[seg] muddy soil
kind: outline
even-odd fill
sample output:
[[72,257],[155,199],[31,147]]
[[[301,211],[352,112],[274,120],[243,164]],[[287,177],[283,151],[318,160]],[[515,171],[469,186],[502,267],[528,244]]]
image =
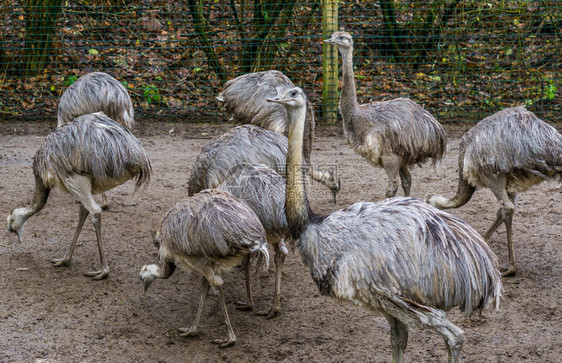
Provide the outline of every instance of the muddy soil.
[[[45,208],[26,223],[21,243],[4,229],[0,233],[0,362],[228,362],[304,361],[309,362],[390,361],[389,325],[382,316],[321,296],[297,253],[290,254],[285,265],[282,286],[282,314],[271,320],[235,308],[235,303],[245,298],[243,274],[238,267],[225,276],[225,295],[230,316],[238,341],[232,348],[220,349],[209,341],[225,337],[226,332],[217,299],[211,296],[203,313],[200,337],[181,337],[177,328],[191,325],[198,304],[199,278],[178,270],[170,279],[155,281],[145,296],[138,275],[142,264],[157,262],[157,252],[152,243],[152,237],[164,213],[187,193],[187,182],[191,166],[201,149],[211,138],[227,129],[228,125],[202,125],[175,123],[152,125],[144,122],[135,130],[152,159],[154,172],[151,184],[144,193],[132,195],[133,181],[108,192],[111,208],[102,214],[102,231],[111,270],[109,279],[95,282],[81,273],[98,268],[99,262],[93,227],[86,222],[71,266],[52,268],[50,258],[63,256],[69,245],[78,217],[78,205],[70,196],[58,190],[53,191]],[[468,362],[562,362],[562,199],[561,186],[555,182],[545,182],[520,196],[514,220],[514,237],[519,270],[516,277],[506,278],[500,309],[469,320],[455,310],[448,313],[450,320],[464,330],[466,338],[460,360]],[[336,165],[343,185],[336,205],[332,205],[329,193],[319,185],[310,186],[310,199],[314,211],[328,213],[360,200],[378,201],[384,198],[386,179],[384,172],[371,167],[345,143],[339,128],[319,128],[312,160],[318,165]],[[0,122],[0,214],[4,219],[12,209],[30,202],[34,186],[31,165],[34,153],[52,125],[37,123]],[[447,158],[439,165],[412,168],[412,196],[420,198],[435,192],[451,195],[456,191],[459,137],[467,126],[446,126],[451,139]],[[405,360],[411,362],[446,362],[445,344],[438,335],[430,331],[411,330]],[[494,220],[498,204],[489,190],[478,190],[467,205],[452,211],[483,233]],[[273,273],[271,269],[255,276],[253,284],[257,311],[269,309],[273,294]],[[489,242],[504,266],[507,261],[506,230],[502,226]]]

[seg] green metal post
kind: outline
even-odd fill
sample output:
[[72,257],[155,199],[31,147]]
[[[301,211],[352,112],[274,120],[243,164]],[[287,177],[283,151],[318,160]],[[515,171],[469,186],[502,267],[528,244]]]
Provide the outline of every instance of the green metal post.
[[[323,91],[322,95],[323,99],[323,117],[326,124],[335,124],[337,120],[338,110],[338,51],[336,47],[328,44],[323,44]],[[329,38],[334,32],[338,30],[338,0],[322,0],[322,31],[323,39]]]

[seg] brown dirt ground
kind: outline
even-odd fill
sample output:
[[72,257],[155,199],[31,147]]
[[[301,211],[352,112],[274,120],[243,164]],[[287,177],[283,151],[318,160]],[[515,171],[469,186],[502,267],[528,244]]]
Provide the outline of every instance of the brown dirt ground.
[[[7,230],[0,233],[0,362],[111,362],[310,361],[390,361],[389,326],[383,317],[327,297],[321,296],[297,254],[289,254],[283,273],[281,315],[271,320],[235,309],[234,302],[245,298],[243,273],[237,268],[225,276],[225,294],[231,319],[238,341],[232,348],[220,349],[208,341],[224,337],[226,331],[216,297],[209,298],[202,317],[201,336],[194,338],[180,337],[177,327],[188,327],[194,317],[198,301],[199,277],[178,271],[168,280],[156,281],[144,297],[138,275],[141,265],[157,261],[157,252],[152,243],[152,237],[164,212],[185,195],[191,165],[209,138],[227,129],[228,125],[199,125],[182,123],[140,124],[136,131],[152,160],[154,173],[151,184],[144,193],[132,196],[132,181],[109,192],[111,207],[102,217],[102,231],[111,270],[109,279],[95,282],[81,274],[99,265],[94,229],[86,222],[71,267],[53,268],[49,259],[65,254],[77,220],[77,204],[60,190],[53,191],[45,208],[27,223],[21,244]],[[504,290],[500,309],[486,311],[482,318],[467,319],[456,311],[448,312],[450,319],[464,330],[466,339],[460,359],[472,362],[562,362],[562,222],[562,193],[557,182],[545,182],[520,196],[514,227],[519,273],[516,277],[504,279]],[[342,186],[336,206],[331,205],[328,193],[318,185],[311,186],[310,197],[314,210],[327,213],[360,200],[377,201],[384,197],[386,177],[382,170],[375,170],[347,146],[339,128],[319,128],[313,158],[316,164],[337,164]],[[0,122],[0,215],[7,216],[11,209],[29,203],[34,186],[31,165],[34,153],[52,126],[45,123]],[[412,196],[422,198],[426,193],[439,192],[450,195],[456,191],[459,136],[468,126],[446,125],[451,139],[448,156],[440,165],[413,169]],[[442,339],[432,331],[410,331],[410,338],[405,358],[410,362],[446,361],[446,351]],[[467,205],[452,211],[483,233],[494,219],[498,205],[490,190],[479,190]],[[257,310],[264,310],[270,306],[273,293],[273,273],[272,269],[257,275],[253,281]],[[505,228],[501,227],[489,242],[503,264],[507,259]]]

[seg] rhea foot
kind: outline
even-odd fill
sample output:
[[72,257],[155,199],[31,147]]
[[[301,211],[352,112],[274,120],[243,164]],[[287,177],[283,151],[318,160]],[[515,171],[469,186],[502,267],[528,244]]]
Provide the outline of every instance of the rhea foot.
[[51,260],[51,264],[52,263],[54,267],[66,266],[70,265],[71,261],[71,260],[64,257],[65,258],[53,259]]
[[219,346],[219,348],[225,348],[234,345],[236,341],[236,338],[232,338],[228,339],[221,339],[213,340],[212,343],[214,344],[218,344]]
[[109,268],[107,267],[99,271],[85,272],[84,275],[90,277],[91,277],[95,280],[101,280],[107,278],[109,274]]
[[238,301],[240,302],[236,302],[236,309],[244,311],[249,311],[253,310],[253,305],[251,304],[246,303],[248,302]]
[[177,329],[181,332],[180,336],[188,336],[193,337],[198,336],[199,333],[197,329],[192,327],[193,328],[181,328]]
[[268,311],[266,311],[258,312],[257,315],[262,316],[266,316],[267,319],[271,319],[279,315],[279,307],[273,307]]
[[500,268],[500,270],[502,273],[502,277],[506,277],[515,276],[517,272],[517,270],[515,266],[511,266],[508,268]]

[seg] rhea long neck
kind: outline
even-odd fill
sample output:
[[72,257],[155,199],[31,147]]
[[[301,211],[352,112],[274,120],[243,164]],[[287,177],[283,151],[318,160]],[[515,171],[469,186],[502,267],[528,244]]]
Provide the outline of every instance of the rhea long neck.
[[342,116],[344,123],[347,122],[346,115],[352,114],[356,112],[359,106],[357,99],[357,97],[353,67],[353,47],[346,49],[339,49],[342,57],[342,91],[340,99],[340,107]]
[[174,272],[177,266],[173,263],[168,261],[164,261],[159,267],[157,264],[157,272],[156,277],[160,279],[168,279]]
[[21,217],[24,222],[32,216],[40,211],[45,205],[49,195],[50,189],[46,188],[41,179],[38,175],[35,175],[35,189],[34,194],[31,205],[29,207],[21,208]]
[[303,161],[303,141],[304,127],[306,112],[306,106],[295,108],[288,108],[287,112],[289,120],[288,127],[288,134],[287,173],[285,204],[285,208],[288,225],[293,238],[298,238],[307,227],[309,222],[310,212],[309,205],[306,194],[304,174],[302,169]]

